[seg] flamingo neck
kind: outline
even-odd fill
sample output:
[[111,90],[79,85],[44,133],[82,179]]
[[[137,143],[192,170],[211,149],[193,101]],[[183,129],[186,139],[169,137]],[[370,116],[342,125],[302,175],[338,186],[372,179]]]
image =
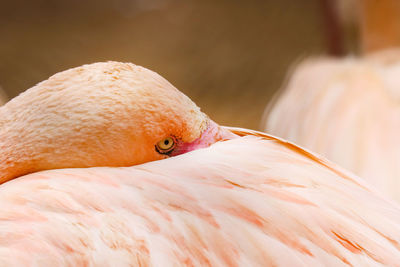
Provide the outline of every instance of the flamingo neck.
[[363,0],[361,3],[361,8],[360,19],[362,52],[367,54],[372,52],[389,48],[400,47],[400,1],[396,0],[384,0],[380,1],[372,0]]

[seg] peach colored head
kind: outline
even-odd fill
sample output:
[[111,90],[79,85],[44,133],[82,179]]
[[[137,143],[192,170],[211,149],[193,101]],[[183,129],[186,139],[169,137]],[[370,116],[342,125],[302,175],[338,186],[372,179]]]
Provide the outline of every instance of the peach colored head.
[[0,183],[27,173],[46,169],[101,166],[129,166],[160,159],[210,145],[219,140],[229,138],[229,134],[215,124],[188,98],[162,77],[148,69],[128,63],[107,62],[85,65],[58,73],[26,91],[0,108]]

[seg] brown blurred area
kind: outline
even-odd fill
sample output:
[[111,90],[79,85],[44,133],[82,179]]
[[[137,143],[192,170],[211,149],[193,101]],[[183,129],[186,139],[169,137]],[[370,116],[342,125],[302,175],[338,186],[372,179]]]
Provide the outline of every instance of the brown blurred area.
[[0,1],[0,86],[12,97],[57,72],[86,63],[111,60],[135,63],[156,71],[195,101],[210,117],[221,124],[253,128],[258,128],[262,112],[274,92],[279,89],[291,64],[302,58],[312,55],[325,53],[327,48],[324,35],[324,24],[320,1],[314,0],[141,0],[94,1],[62,0]]

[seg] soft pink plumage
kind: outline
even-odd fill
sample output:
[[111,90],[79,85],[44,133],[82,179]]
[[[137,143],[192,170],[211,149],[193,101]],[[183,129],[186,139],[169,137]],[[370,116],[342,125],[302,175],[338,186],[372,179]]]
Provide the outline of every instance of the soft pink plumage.
[[[394,265],[400,263],[400,207],[381,196],[358,178],[346,173],[330,163],[288,142],[260,133],[242,129],[221,128],[210,120],[188,99],[158,75],[143,68],[128,64],[110,62],[84,66],[61,73],[31,89],[24,95],[11,101],[1,109],[0,147],[9,153],[3,164],[3,181],[13,179],[0,186],[0,265],[7,266],[247,266]],[[157,142],[168,135],[179,141],[171,155],[183,153],[232,136],[229,130],[242,137],[214,144],[206,148],[168,159],[168,154],[158,155]],[[96,162],[112,166],[130,165],[143,163],[141,153],[148,153],[148,160],[161,160],[130,167],[94,167]],[[18,140],[24,132],[31,135],[23,139],[36,154],[36,161],[32,159]],[[130,153],[131,163],[121,162],[114,156],[127,149]],[[53,168],[59,164],[52,155],[55,151],[62,162],[61,167],[77,167],[73,169],[40,170]],[[109,157],[99,159],[97,151],[102,148],[110,149],[102,153]],[[19,166],[19,173],[36,172],[18,177],[12,166]],[[40,103],[40,113],[36,112],[33,98]],[[14,163],[19,154],[24,156],[19,165]],[[122,139],[121,133],[127,133],[134,137]],[[71,117],[80,119],[79,115],[86,117],[78,123]],[[91,156],[96,161],[85,161],[85,156]],[[72,147],[78,139],[81,147]],[[15,154],[12,145],[20,147]],[[164,103],[154,103],[161,97]],[[145,135],[140,127],[147,127]],[[179,125],[187,126],[180,132]],[[75,160],[75,154],[83,160]],[[169,123],[175,124],[170,130]]]
[[265,130],[273,134],[289,140],[323,155],[367,180],[386,194],[400,202],[400,147],[399,143],[400,125],[400,108],[399,104],[400,94],[400,51],[393,50],[374,54],[364,58],[333,59],[323,58],[305,61],[297,67],[291,76],[286,87],[269,107],[264,118]]
[[396,266],[400,261],[400,209],[393,203],[377,195],[362,180],[344,173],[333,166],[293,145],[265,135],[265,138],[250,136],[219,143],[207,148],[176,157],[127,168],[99,168],[52,170],[28,175],[3,184],[0,193],[0,263],[11,266],[54,266],[58,265],[75,266],[182,266],[318,266],[325,265],[336,266],[348,264],[358,266],[387,264]]

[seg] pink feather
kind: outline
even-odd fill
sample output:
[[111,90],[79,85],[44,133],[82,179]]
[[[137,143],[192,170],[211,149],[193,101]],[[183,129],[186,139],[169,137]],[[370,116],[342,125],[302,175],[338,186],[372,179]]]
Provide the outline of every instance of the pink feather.
[[323,265],[336,266],[345,265],[362,266],[397,265],[400,261],[400,210],[397,205],[381,196],[360,179],[317,156],[285,141],[261,133],[240,129],[230,129],[235,133],[247,136],[215,144],[208,148],[197,150],[180,156],[130,167],[118,168],[100,167],[80,169],[66,169],[45,171],[27,175],[3,184],[0,193],[0,263],[9,266],[95,266],[319,266]]

